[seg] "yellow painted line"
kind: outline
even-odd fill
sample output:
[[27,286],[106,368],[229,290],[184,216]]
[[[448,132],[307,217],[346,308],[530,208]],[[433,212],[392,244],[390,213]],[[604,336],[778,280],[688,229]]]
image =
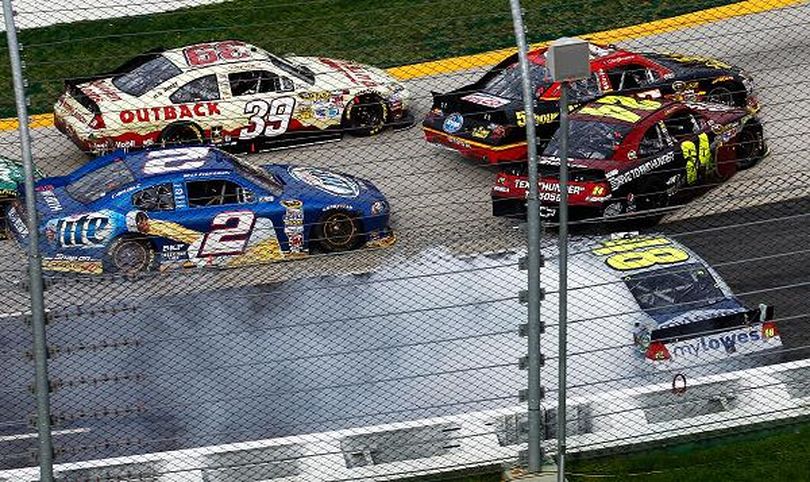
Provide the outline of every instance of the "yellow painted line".
[[[758,13],[802,3],[807,0],[746,0],[741,2],[694,12],[673,17],[606,31],[582,35],[578,37],[598,43],[612,43],[679,30],[734,17]],[[500,50],[391,68],[387,71],[400,80],[404,80],[448,73],[493,65],[507,56],[517,52],[515,47]],[[532,49],[547,46],[548,41],[531,45]]]
[[[612,43],[679,30],[734,17],[764,12],[803,3],[807,0],[745,0],[740,2],[685,14],[678,16],[591,34],[580,35],[579,37],[598,43]],[[489,66],[516,52],[516,48],[507,48],[482,53],[414,64],[390,68],[386,70],[399,80],[406,80]],[[30,116],[30,128],[53,127],[53,114],[38,114]],[[16,118],[0,119],[0,131],[16,130],[19,125]],[[546,46],[548,41],[530,45],[532,49]]]
[[[46,114],[38,114],[29,116],[29,126],[32,128],[40,128],[53,126],[53,116],[50,112]],[[5,118],[0,120],[0,131],[18,130],[19,125],[18,118]]]

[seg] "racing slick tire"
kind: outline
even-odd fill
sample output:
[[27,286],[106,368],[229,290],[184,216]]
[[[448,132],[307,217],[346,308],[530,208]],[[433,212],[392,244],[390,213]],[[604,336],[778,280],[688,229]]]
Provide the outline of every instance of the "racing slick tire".
[[192,145],[204,143],[204,132],[197,124],[189,122],[179,122],[170,125],[163,129],[160,135],[160,145],[165,146]]
[[328,252],[339,252],[352,250],[358,247],[363,238],[361,224],[357,217],[345,211],[328,211],[314,227],[314,240],[323,251]]
[[344,112],[342,123],[343,130],[357,137],[366,137],[378,134],[384,129],[388,116],[388,107],[377,95],[369,94],[356,96],[348,105]]
[[633,224],[655,224],[665,214],[661,211],[669,205],[669,197],[667,191],[653,184],[643,184],[638,187],[639,194],[629,194],[626,199],[618,200],[606,205],[601,215],[605,221],[625,222]]
[[126,275],[134,275],[152,270],[155,265],[155,252],[153,247],[148,240],[134,236],[121,236],[112,241],[108,247],[103,258],[103,266],[104,272],[115,273]]
[[738,135],[736,140],[735,151],[738,169],[742,170],[752,167],[765,157],[767,150],[764,138],[762,125],[756,120],[751,120],[746,124]]

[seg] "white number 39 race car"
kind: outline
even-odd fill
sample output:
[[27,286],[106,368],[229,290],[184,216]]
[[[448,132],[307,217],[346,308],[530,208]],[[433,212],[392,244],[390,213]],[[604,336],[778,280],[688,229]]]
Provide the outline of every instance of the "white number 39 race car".
[[84,151],[99,154],[115,149],[136,149],[152,145],[210,143],[229,146],[242,145],[251,150],[264,145],[287,145],[299,142],[317,142],[339,137],[345,132],[361,136],[374,135],[389,125],[408,125],[413,121],[407,111],[409,94],[402,85],[381,69],[346,61],[315,57],[280,57],[243,42],[231,40],[221,42],[198,44],[170,50],[156,50],[136,57],[109,74],[66,81],[66,90],[54,107],[54,124]]

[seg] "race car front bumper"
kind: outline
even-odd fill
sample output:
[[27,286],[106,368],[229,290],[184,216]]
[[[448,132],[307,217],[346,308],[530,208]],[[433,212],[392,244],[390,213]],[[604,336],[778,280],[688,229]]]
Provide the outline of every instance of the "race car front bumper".
[[527,158],[527,143],[524,141],[516,143],[497,146],[485,144],[449,134],[423,126],[423,130],[427,142],[451,149],[458,152],[467,158],[477,161],[482,161],[489,164],[494,164],[523,161]]

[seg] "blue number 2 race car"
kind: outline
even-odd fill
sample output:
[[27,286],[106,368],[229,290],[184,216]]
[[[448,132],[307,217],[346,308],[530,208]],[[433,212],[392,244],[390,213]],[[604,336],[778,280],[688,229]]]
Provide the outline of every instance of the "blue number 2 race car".
[[[391,245],[395,239],[388,227],[389,206],[383,194],[370,182],[347,175],[310,167],[278,165],[267,165],[256,168],[227,153],[207,146],[156,150],[127,154],[120,151],[98,158],[67,176],[41,179],[36,185],[37,209],[40,216],[41,247],[44,271],[95,274],[114,272],[128,274],[177,266],[235,266],[303,256],[311,252],[333,252],[373,246],[379,247]],[[7,210],[9,229],[22,244],[27,244],[26,214],[22,203],[16,201]]]

